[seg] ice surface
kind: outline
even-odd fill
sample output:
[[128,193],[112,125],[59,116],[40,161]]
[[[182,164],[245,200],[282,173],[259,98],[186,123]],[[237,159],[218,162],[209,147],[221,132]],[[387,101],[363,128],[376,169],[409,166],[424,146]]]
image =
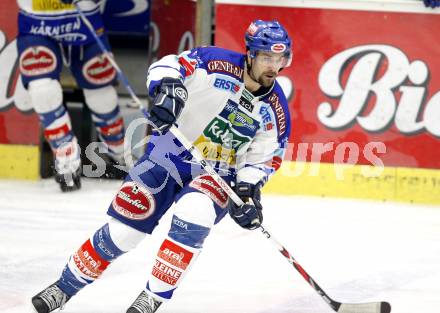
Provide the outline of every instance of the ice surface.
[[[440,306],[440,207],[422,206],[381,202],[302,197],[279,197],[266,195],[263,200],[265,225],[331,297],[338,301],[349,302],[390,301],[393,313],[439,313]],[[106,211],[120,183],[113,181],[84,180],[82,190],[64,195],[52,180],[33,182],[0,180],[0,313],[31,312],[29,303],[32,296],[57,279],[68,257],[89,236],[107,220]],[[199,259],[177,291],[172,301],[162,306],[159,313],[319,313],[333,312],[295,270],[260,233],[242,230],[227,217],[213,229],[205,244],[205,248]],[[142,289],[160,240],[166,234],[172,213],[172,208],[157,229],[153,237],[148,237],[134,250],[118,259],[99,280],[82,291],[67,304],[64,313],[123,313]]]

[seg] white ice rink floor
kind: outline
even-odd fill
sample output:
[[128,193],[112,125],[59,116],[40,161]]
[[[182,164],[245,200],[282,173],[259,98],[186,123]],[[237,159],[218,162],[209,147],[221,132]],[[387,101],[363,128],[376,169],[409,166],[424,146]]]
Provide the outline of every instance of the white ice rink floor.
[[[338,301],[351,302],[390,301],[394,313],[440,313],[440,207],[434,207],[382,202],[343,200],[322,198],[265,196],[263,200],[265,225],[331,297]],[[107,220],[106,210],[120,183],[113,181],[83,180],[83,190],[63,195],[52,180],[33,182],[0,180],[0,313],[15,313],[31,312],[29,305],[31,296],[56,280],[69,256],[89,236]],[[197,262],[177,291],[172,301],[162,306],[158,312],[165,313],[317,313],[333,312],[287,261],[260,233],[242,230],[227,217],[213,229]],[[64,313],[123,313],[144,287],[159,241],[148,238],[134,250],[118,259],[97,282],[87,287],[67,303]],[[172,215],[168,213],[156,231],[156,236],[166,233]]]

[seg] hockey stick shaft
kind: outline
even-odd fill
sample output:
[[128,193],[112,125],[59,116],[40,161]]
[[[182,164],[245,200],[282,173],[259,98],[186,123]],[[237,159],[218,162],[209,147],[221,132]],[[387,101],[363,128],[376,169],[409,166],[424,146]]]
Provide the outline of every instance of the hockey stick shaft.
[[[228,195],[235,204],[239,205],[243,205],[244,203],[238,195],[234,191],[212,167],[205,160],[198,149],[174,126],[169,129],[172,133],[191,154],[194,158],[204,169],[220,186]],[[292,256],[283,245],[282,245],[275,239],[267,228],[262,225],[258,228],[267,240],[268,238],[278,250],[295,268],[303,277],[336,312],[341,304],[331,299],[317,283],[313,280],[296,260]]]
[[[275,239],[269,230],[262,225],[258,228],[267,240],[268,238],[270,241],[287,260],[300,274],[334,311],[341,313],[389,313],[391,309],[390,305],[386,302],[361,303],[357,304],[347,304],[341,303],[330,298],[326,293],[295,259],[279,241]],[[245,203],[238,196],[234,191],[213,168],[209,165],[196,147],[183,135],[179,129],[174,126],[171,126],[170,131],[182,144],[191,154],[194,158],[203,168],[221,187],[228,195],[235,204],[242,205]]]
[[120,81],[124,86],[128,92],[135,103],[140,107],[142,107],[142,104],[140,100],[136,95],[127,78],[121,69],[116,62],[111,52],[107,49],[102,40],[98,35],[95,30],[93,26],[88,19],[85,14],[79,6],[79,2],[75,2],[75,6],[78,13],[81,19],[86,26],[87,27],[97,43],[103,54],[108,60],[111,64],[115,70]]
[[[264,237],[270,241],[287,260],[300,274],[309,284],[324,300],[334,311],[341,313],[389,313],[391,309],[389,304],[385,302],[379,302],[359,304],[344,304],[331,299],[326,293],[292,256],[283,245],[276,240],[268,229],[261,224],[259,229]],[[234,203],[239,206],[245,204],[242,200],[222,177],[209,165],[200,152],[183,134],[180,130],[173,125],[169,130],[180,142],[193,157],[227,194]],[[143,105],[131,87],[126,77],[114,59],[112,55],[105,46],[102,41],[96,33],[93,27],[85,15],[79,7],[78,3],[74,3],[81,18],[91,32],[103,53],[108,59],[117,72],[119,78],[129,93],[133,100],[143,109]]]

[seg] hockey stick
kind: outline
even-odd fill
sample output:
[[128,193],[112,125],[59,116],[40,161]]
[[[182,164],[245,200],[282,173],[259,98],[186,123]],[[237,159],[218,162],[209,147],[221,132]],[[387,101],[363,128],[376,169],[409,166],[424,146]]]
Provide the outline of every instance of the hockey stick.
[[[315,290],[333,310],[339,313],[391,313],[391,305],[387,302],[354,303],[342,303],[334,300],[328,296],[325,292],[291,255],[284,246],[279,243],[272,235],[270,231],[262,225],[258,228],[267,240],[268,238],[278,250],[295,268],[302,276]],[[234,191],[212,167],[205,160],[198,149],[174,126],[171,126],[170,131],[182,144],[191,154],[194,158],[204,169],[221,187],[225,191],[235,204],[240,205],[244,204]]]
[[[353,303],[342,303],[334,300],[328,296],[325,292],[294,258],[283,245],[278,242],[267,228],[262,225],[258,228],[264,237],[270,241],[287,260],[301,275],[324,300],[333,310],[339,313],[391,313],[391,305],[387,302]],[[193,157],[203,168],[219,185],[228,195],[235,204],[240,205],[245,204],[241,199],[234,191],[213,168],[206,161],[200,152],[181,132],[177,127],[173,126],[168,130],[174,135]],[[117,71],[122,82],[129,92],[135,102],[142,108],[144,107],[133,91],[123,73],[112,57],[111,55],[95,32],[95,31],[76,3],[77,10],[84,22],[89,28],[101,49],[108,58]]]

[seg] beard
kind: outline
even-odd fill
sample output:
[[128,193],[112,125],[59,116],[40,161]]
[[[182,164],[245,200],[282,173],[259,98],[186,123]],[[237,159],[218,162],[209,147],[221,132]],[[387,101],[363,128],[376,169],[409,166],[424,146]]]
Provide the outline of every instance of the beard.
[[272,72],[267,72],[260,74],[260,75],[256,81],[262,86],[267,88],[272,86],[276,78],[277,74],[278,73]]

